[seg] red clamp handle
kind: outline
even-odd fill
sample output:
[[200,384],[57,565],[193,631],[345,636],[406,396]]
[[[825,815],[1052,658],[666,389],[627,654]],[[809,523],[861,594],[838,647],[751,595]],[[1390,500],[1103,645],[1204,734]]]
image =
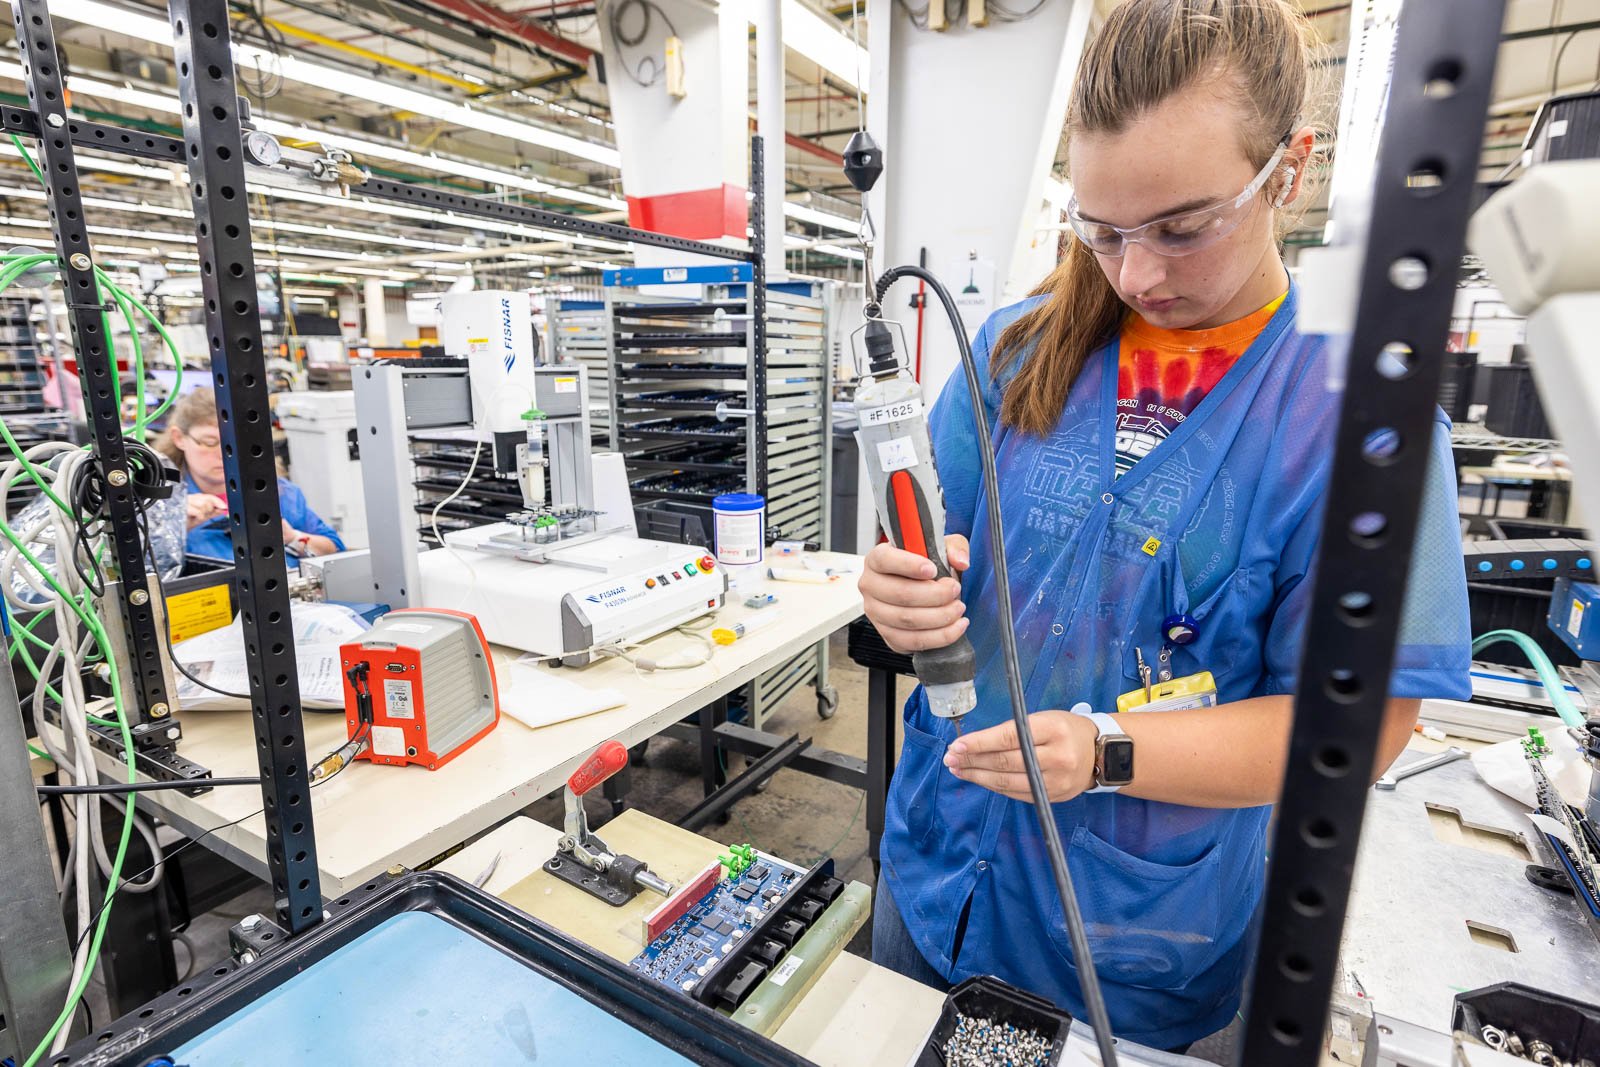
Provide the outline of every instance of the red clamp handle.
[[627,765],[628,755],[626,747],[618,741],[612,739],[602,744],[580,766],[567,781],[567,788],[580,797],[602,783]]

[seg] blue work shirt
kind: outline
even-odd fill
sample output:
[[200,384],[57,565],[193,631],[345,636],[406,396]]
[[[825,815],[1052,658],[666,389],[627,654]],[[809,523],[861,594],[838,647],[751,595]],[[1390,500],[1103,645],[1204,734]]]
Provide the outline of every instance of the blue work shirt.
[[[1182,425],[1122,477],[1116,477],[1117,341],[1094,353],[1074,384],[1055,430],[1043,438],[1000,425],[1000,389],[988,372],[989,349],[1001,330],[1041,298],[1002,310],[985,323],[975,346],[999,470],[1019,656],[1029,710],[1068,709],[1081,700],[1104,711],[1139,683],[1135,649],[1156,664],[1163,618],[1184,611],[1199,621],[1198,640],[1173,650],[1173,676],[1211,671],[1222,703],[1294,691],[1340,400],[1328,390],[1325,342],[1294,330],[1297,295],[1293,290],[1265,329]],[[1175,1047],[1219,1030],[1233,1018],[1249,961],[1249,929],[1263,893],[1270,806],[1217,810],[1096,793],[1053,805],[1116,1034],[1156,1048]],[[1033,807],[955,778],[941,763],[954,726],[931,715],[920,686],[906,703],[904,749],[890,789],[881,869],[919,951],[952,982],[987,973],[1048,997],[1080,1017],[1084,1011],[1071,947]],[[1440,413],[1431,442],[1431,463],[1391,695],[1469,699],[1469,620],[1447,423]],[[950,378],[930,417],[950,529],[971,539],[971,563],[962,591],[977,657],[978,704],[962,726],[968,732],[1011,720],[996,617],[988,517],[967,383],[959,372]],[[968,917],[958,953],[952,958],[963,913]]]
[[[336,531],[310,508],[302,490],[286,479],[279,478],[277,483],[281,516],[290,526],[303,533],[324,536],[332,540],[340,552],[346,547]],[[227,515],[219,515],[188,530],[185,548],[189,554],[228,561],[235,559]],[[186,472],[185,483],[189,494],[198,494],[203,492]],[[288,569],[298,569],[298,559],[285,552]]]

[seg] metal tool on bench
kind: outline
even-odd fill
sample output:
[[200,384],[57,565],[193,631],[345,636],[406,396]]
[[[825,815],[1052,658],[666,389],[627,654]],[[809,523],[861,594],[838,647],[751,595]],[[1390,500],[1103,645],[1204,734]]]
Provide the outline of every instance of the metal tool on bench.
[[673,895],[674,886],[649,870],[645,862],[626,855],[617,855],[598,837],[589,830],[582,797],[627,765],[627,750],[618,740],[604,742],[568,779],[564,792],[565,810],[564,835],[557,844],[558,853],[542,866],[545,871],[617,907],[625,905],[644,888],[667,897]]
[[1435,755],[1417,760],[1404,767],[1392,770],[1379,778],[1374,787],[1383,790],[1394,790],[1399,781],[1467,757],[1468,752],[1456,747],[1452,747]]

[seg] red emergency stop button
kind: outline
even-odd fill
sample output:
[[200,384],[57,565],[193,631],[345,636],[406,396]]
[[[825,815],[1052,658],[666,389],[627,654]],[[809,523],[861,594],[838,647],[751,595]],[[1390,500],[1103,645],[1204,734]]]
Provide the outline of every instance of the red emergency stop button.
[[714,557],[707,555],[700,558],[698,562],[700,567],[704,571],[708,571],[712,570],[715,563]]

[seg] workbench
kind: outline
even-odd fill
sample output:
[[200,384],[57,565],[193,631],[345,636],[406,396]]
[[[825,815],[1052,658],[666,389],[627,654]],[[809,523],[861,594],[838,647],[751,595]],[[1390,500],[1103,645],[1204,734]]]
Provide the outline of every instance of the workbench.
[[[908,1064],[925,1043],[943,1004],[945,994],[843,951],[818,976],[793,1011],[772,1036],[779,1043],[824,1067]],[[436,869],[473,881],[494,866],[482,889],[503,898],[557,930],[627,963],[638,952],[638,946],[618,931],[629,924],[621,912],[549,878],[548,893],[523,882],[554,854],[561,831],[527,818],[515,818],[438,864]],[[642,859],[669,876],[698,869],[726,847],[631,809],[595,830],[614,850]],[[649,909],[661,900],[645,893],[629,907]]]
[[[553,668],[563,679],[590,688],[617,689],[627,700],[622,707],[532,730],[505,715],[493,733],[435,772],[418,767],[393,768],[358,761],[310,792],[322,894],[334,898],[393,865],[419,866],[492,827],[560,787],[585,755],[607,739],[634,746],[711,704],[861,615],[862,604],[853,573],[826,584],[758,582],[735,597],[714,617],[734,621],[752,613],[741,601],[755,591],[777,595],[782,618],[729,646],[719,647],[709,664],[694,669],[641,675],[627,662],[611,659],[580,669]],[[174,790],[140,795],[138,809],[156,816],[260,878],[268,878],[260,791],[232,786],[190,797]],[[184,712],[181,753],[222,777],[260,774],[248,710]],[[347,735],[343,714],[304,712],[306,756],[313,760],[341,745]],[[660,658],[702,647],[690,637],[670,632],[644,644],[645,654]],[[830,553],[813,554],[818,566],[859,573],[861,557]],[[511,697],[509,664],[518,653],[498,648],[494,654],[503,698]],[[116,781],[125,773],[116,758],[97,752],[103,774]],[[872,804],[881,827],[882,792]],[[888,783],[887,764],[870,777]]]
[[[1555,857],[1518,802],[1485,785],[1469,760],[1460,760],[1399,781],[1394,791],[1373,790],[1369,797],[1341,949],[1343,992],[1366,999],[1380,1016],[1448,1035],[1456,993],[1511,980],[1592,1003],[1600,986],[1600,941],[1587,923],[1578,900],[1533,885],[1523,874],[1527,864],[1555,865]],[[1444,745],[1419,738],[1394,762],[1395,770],[1440,750]],[[1469,750],[1482,746],[1452,738],[1448,743]]]

